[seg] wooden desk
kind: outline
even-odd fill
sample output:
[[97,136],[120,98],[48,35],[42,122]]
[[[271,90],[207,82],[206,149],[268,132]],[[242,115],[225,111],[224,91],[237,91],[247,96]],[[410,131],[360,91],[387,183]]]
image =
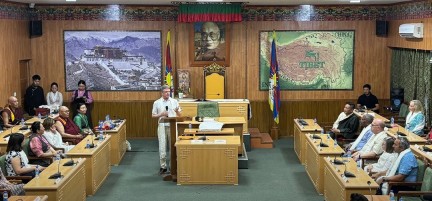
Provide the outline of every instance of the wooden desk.
[[46,195],[42,195],[44,196],[13,196],[9,197],[8,201],[37,201],[35,200],[40,201],[46,201],[48,200],[48,196]]
[[[41,122],[42,123],[45,119],[46,118],[40,119],[36,116],[35,116],[31,118],[26,121],[25,122],[26,125],[30,125],[37,121]],[[47,117],[49,117],[53,119],[57,118],[60,115],[58,114],[51,114]]]
[[[26,195],[35,196],[39,195],[40,196],[47,195],[49,201],[56,201],[60,200],[65,201],[82,201],[86,200],[85,179],[86,175],[85,170],[86,163],[86,159],[83,159],[74,166],[63,166],[63,164],[71,159],[62,159],[60,162],[60,172],[64,177],[56,185],[54,179],[47,179],[52,175],[58,171],[58,165],[56,161],[48,167],[40,174],[39,178],[35,178],[25,185],[24,184],[24,188]],[[79,160],[75,158],[76,163]]]
[[[233,128],[234,130],[234,135],[239,136],[240,138],[240,144],[238,150],[238,154],[242,155],[243,153],[243,134],[242,130],[245,123],[245,119],[242,117],[218,117],[220,118],[215,118],[215,122],[216,121],[223,123],[223,128]],[[189,127],[189,124],[191,124],[193,129],[194,128],[198,128],[199,126],[202,122],[198,122],[193,120],[192,121],[188,121],[178,122],[177,124],[178,136],[180,136],[184,134],[185,129]]]
[[390,201],[390,196],[388,195],[365,195],[366,198],[370,201],[372,201],[372,198],[370,197],[373,197],[373,201]]
[[199,129],[193,128],[191,129],[185,129],[184,132],[185,135],[196,135],[194,134],[203,135],[234,135],[234,128],[222,128],[221,131],[199,131]]
[[392,137],[396,137],[396,135],[397,131],[402,132],[408,135],[406,137],[411,144],[417,144],[422,145],[426,144],[427,140],[405,129],[405,128],[398,125],[398,126],[391,128],[386,132],[387,134],[388,135]]
[[[424,158],[428,159],[429,163],[432,163],[432,152],[424,152],[423,149],[423,145],[422,145],[418,148],[417,149],[415,145],[410,145],[410,148],[413,153],[421,160],[423,160],[423,158]],[[427,147],[432,149],[432,145],[424,145]]]
[[335,147],[333,138],[326,137],[330,135],[326,134],[320,135],[322,142],[328,145],[330,147],[319,147],[320,141],[319,139],[312,139],[312,134],[306,134],[306,139],[307,143],[306,148],[307,149],[305,157],[305,167],[306,171],[314,186],[319,194],[323,194],[323,190],[324,188],[323,184],[324,166],[324,158],[329,157],[333,158],[336,156],[340,156],[345,151],[337,145]]
[[126,143],[127,130],[126,129],[126,120],[122,120],[122,122],[114,128],[115,129],[105,131],[105,133],[109,134],[111,137],[111,165],[118,165],[122,159],[125,153],[127,148]]
[[[248,120],[248,112],[249,100],[245,99],[213,99],[209,101],[213,101],[218,102],[219,108],[220,117],[243,117],[244,120]],[[194,99],[190,100],[184,99],[179,99],[179,104],[182,109],[182,116],[187,116],[192,117],[197,116],[197,105],[204,102],[195,101]],[[243,127],[242,133],[248,133],[248,121],[243,121]]]
[[81,158],[85,158],[87,159],[85,163],[86,182],[85,183],[87,195],[93,195],[103,183],[108,175],[110,171],[110,145],[111,135],[105,135],[106,138],[101,142],[95,140],[93,144],[97,145],[95,148],[87,149],[86,148],[87,139],[95,138],[89,135],[85,138],[72,149],[66,153],[68,157]]
[[357,168],[357,163],[351,158],[342,158],[338,157],[339,160],[346,161],[346,170],[356,175],[356,178],[347,178],[348,183],[342,178],[341,174],[343,174],[345,167],[344,165],[334,165],[331,161],[335,160],[331,157],[329,162],[328,158],[324,160],[324,197],[326,201],[349,201],[351,193],[359,193],[365,195],[370,193],[369,186],[367,183],[368,181],[372,182],[370,187],[373,194],[379,186],[366,172],[362,170]]
[[359,112],[357,109],[353,111],[354,114],[360,118],[365,114],[369,114],[375,117],[373,118],[376,119],[380,119],[384,121],[384,122],[388,122],[390,121],[386,118],[370,110],[367,110],[367,112]]
[[320,134],[322,129],[318,124],[315,124],[313,119],[303,119],[309,124],[306,126],[302,126],[299,122],[298,124],[298,119],[294,119],[294,150],[298,157],[302,165],[305,165],[306,145],[307,141],[305,135],[308,134]]
[[23,136],[29,136],[31,133],[30,129],[25,130],[21,130],[19,129],[23,126],[18,125],[16,126],[15,126],[6,130],[1,133],[0,134],[0,154],[2,155],[7,152],[6,151],[8,142],[5,138],[5,136],[7,136],[11,134],[12,133],[21,133],[25,135]]
[[[238,158],[237,149],[240,142],[239,136],[211,136],[200,144],[196,144],[191,140],[183,140],[177,141],[175,145],[177,150],[177,184],[231,184],[238,185]],[[225,144],[215,143],[215,140],[225,140]]]

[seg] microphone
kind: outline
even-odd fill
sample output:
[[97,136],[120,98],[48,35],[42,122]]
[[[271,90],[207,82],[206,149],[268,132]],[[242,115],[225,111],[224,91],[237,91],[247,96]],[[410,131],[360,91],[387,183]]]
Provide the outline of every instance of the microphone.
[[338,159],[336,159],[336,154],[334,157],[333,163],[336,165],[341,165],[346,164],[344,162]]
[[428,152],[432,152],[432,149],[428,147],[427,148],[424,144],[423,149],[423,151]]
[[396,131],[397,135],[398,135],[406,137],[407,135],[404,133],[399,131],[399,126],[397,126],[398,128],[397,133]]
[[73,159],[74,158],[70,158],[70,160],[64,163],[63,166],[73,166],[75,163]]
[[61,173],[59,169],[60,165],[60,160],[58,160],[58,172],[50,176],[49,179],[54,179],[61,178],[62,177]]
[[327,144],[322,142],[322,138],[319,145],[321,147],[329,147]]
[[315,134],[313,134],[312,137],[314,139],[321,139],[321,140],[323,139],[319,136]]
[[369,189],[371,197],[371,201],[373,201],[373,194],[371,192],[371,181],[367,181],[367,182]]
[[344,166],[345,164],[345,168],[344,175],[346,177],[356,177],[354,174],[346,170],[347,169],[346,164],[345,162]]
[[[199,137],[198,140],[203,140],[203,141],[207,140],[206,135],[205,137],[205,133],[204,136]],[[195,131],[198,132],[198,131],[199,130]]]

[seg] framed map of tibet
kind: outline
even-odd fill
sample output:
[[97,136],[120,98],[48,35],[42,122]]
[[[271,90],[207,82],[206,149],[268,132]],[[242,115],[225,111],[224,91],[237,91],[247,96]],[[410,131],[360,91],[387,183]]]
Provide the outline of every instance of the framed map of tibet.
[[[355,33],[353,30],[343,31],[305,31],[276,31],[276,51],[279,68],[279,82],[281,90],[353,90],[354,55],[354,49]],[[260,75],[259,90],[268,90],[269,82],[269,73],[271,53],[272,35],[273,31],[261,31],[259,36],[260,44],[260,51],[259,55],[260,67]]]

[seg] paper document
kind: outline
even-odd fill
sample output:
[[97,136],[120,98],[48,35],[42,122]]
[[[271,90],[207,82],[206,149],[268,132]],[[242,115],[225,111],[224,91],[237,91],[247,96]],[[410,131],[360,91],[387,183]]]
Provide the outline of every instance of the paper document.
[[206,132],[217,131],[221,131],[223,124],[223,123],[215,121],[210,121],[212,122],[204,122],[199,125],[199,131],[205,132],[208,131]]

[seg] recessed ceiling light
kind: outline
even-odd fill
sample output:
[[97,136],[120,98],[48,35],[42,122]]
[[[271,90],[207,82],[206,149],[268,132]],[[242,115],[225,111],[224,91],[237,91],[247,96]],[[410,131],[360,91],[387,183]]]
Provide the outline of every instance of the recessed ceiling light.
[[76,0],[65,0],[68,2],[76,2]]
[[195,0],[198,2],[223,2],[223,0]]
[[360,3],[360,0],[350,0],[350,3]]

